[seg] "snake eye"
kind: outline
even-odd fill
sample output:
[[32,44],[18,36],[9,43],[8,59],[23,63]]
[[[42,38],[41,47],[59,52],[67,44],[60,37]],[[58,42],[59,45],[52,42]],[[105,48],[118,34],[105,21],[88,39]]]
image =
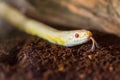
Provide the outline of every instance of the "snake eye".
[[79,34],[77,33],[75,33],[75,38],[78,38],[79,36]]

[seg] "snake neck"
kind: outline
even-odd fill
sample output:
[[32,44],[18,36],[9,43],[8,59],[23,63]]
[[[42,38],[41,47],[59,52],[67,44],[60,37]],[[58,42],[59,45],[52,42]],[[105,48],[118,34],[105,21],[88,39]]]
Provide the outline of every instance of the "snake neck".
[[63,34],[62,35],[60,31],[50,27],[46,25],[31,19],[25,16],[19,12],[19,11],[8,5],[4,2],[1,2],[0,5],[0,16],[7,20],[8,21],[15,26],[15,27],[20,29],[21,30],[33,35],[35,35],[39,37],[43,38],[53,43],[62,44],[64,44],[64,40],[61,38]]

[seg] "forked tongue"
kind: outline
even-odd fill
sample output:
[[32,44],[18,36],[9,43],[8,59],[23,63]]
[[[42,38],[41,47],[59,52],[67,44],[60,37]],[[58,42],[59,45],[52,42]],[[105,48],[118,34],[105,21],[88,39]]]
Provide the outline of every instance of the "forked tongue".
[[93,37],[90,37],[90,38],[92,41],[92,46],[90,50],[91,51],[93,52],[95,49],[95,47],[99,48],[99,46],[96,41]]

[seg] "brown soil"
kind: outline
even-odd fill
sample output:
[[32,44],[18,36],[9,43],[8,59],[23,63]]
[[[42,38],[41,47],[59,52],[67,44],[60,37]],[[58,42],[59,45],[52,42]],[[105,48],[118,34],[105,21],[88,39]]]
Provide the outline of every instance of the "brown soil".
[[37,37],[24,34],[19,34],[13,35],[14,33],[10,36],[4,39],[0,39],[0,80],[120,80],[120,38],[110,34],[106,34],[95,32],[93,31],[95,35],[94,36],[97,41],[101,47],[93,52],[88,52],[91,47],[91,41],[85,44],[74,47],[67,48],[67,47],[60,46],[53,44],[50,43],[45,40],[41,39]]

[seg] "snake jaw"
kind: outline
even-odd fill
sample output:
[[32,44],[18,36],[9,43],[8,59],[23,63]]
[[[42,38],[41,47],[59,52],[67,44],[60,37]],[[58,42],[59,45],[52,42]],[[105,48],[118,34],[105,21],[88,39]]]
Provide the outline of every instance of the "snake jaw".
[[92,40],[92,46],[90,50],[91,51],[93,52],[95,49],[95,47],[99,48],[99,46],[95,39],[92,37],[90,37],[90,40]]

